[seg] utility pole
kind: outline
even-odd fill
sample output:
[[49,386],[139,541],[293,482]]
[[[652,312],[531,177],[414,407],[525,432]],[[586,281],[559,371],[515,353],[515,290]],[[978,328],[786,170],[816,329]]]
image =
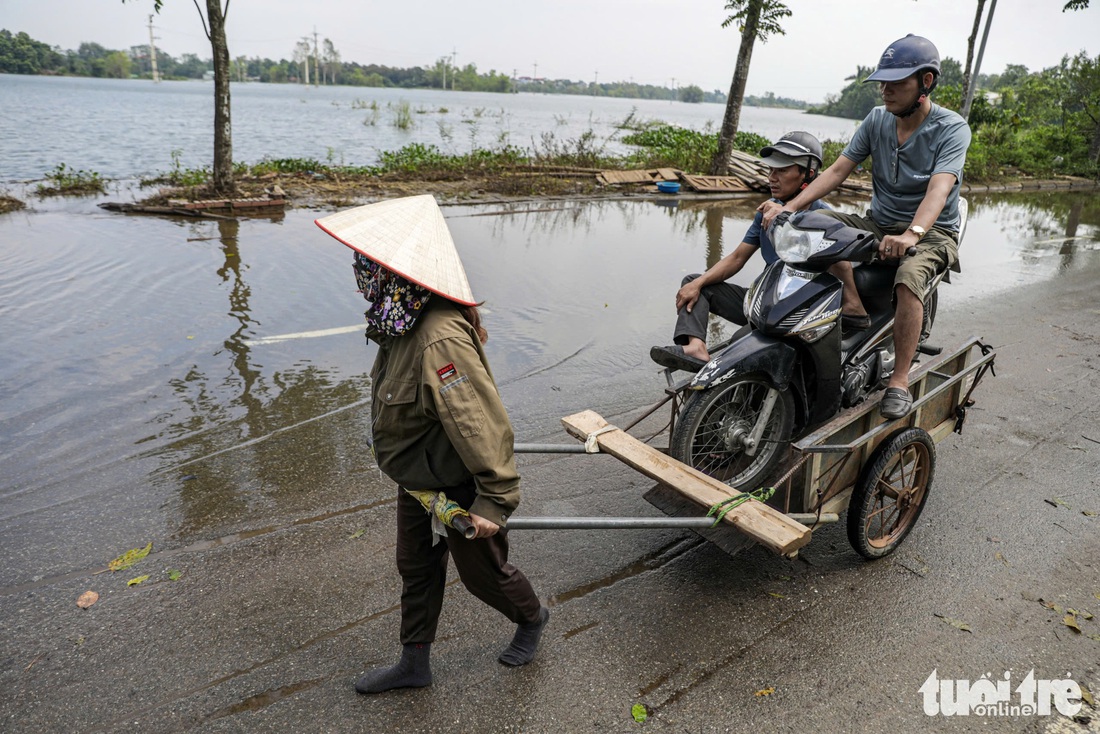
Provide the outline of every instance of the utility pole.
[[445,55],[442,59],[443,65],[443,77],[442,90],[445,91],[447,90],[447,70],[449,65],[449,61]]
[[538,63],[534,61],[533,67],[534,67],[533,78],[536,82],[538,80],[537,73]]
[[155,84],[160,82],[158,69],[154,34],[153,15],[149,15],[149,44],[152,78]]
[[453,48],[451,57],[453,66],[455,70],[452,74],[452,92],[455,88],[455,83],[457,76],[458,69],[456,60],[457,54],[457,49]]
[[670,98],[670,103],[675,100],[676,94],[675,95],[676,85],[676,78],[672,76],[671,82],[671,86],[672,94]]
[[314,60],[314,85],[317,86],[320,84],[320,73],[318,57],[318,34],[315,26],[314,28],[313,34],[314,40],[313,54]]

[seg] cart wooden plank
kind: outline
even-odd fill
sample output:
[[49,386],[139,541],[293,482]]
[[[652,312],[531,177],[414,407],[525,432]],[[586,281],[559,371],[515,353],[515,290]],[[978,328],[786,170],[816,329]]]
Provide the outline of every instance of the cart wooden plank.
[[[594,411],[585,411],[562,418],[562,424],[571,435],[585,441],[594,434],[600,450],[617,458],[646,475],[671,487],[702,508],[708,508],[735,495],[729,486],[677,461],[610,424]],[[812,536],[809,528],[787,517],[780,512],[756,500],[750,500],[728,511],[724,520],[757,542],[780,554],[789,554],[808,543]]]

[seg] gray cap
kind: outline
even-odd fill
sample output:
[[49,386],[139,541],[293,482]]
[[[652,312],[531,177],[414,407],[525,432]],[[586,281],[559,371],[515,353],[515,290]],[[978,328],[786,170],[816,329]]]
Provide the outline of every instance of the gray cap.
[[774,150],[768,155],[760,160],[763,164],[771,168],[783,168],[795,165],[802,165],[802,162],[780,152]]
[[816,137],[807,132],[801,131],[794,131],[786,134],[773,144],[763,147],[759,153],[765,164],[774,168],[797,165],[816,171],[823,164],[823,152],[821,144]]

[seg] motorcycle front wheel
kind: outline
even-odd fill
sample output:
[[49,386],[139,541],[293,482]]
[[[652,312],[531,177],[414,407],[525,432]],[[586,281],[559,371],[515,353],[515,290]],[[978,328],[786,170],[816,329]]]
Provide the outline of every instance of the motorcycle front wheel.
[[677,460],[738,489],[752,492],[772,472],[785,453],[793,428],[795,416],[794,400],[788,390],[777,391],[777,397],[754,454],[747,454],[752,434],[772,387],[760,377],[743,376],[711,389],[692,393],[686,400],[670,441],[670,454]]

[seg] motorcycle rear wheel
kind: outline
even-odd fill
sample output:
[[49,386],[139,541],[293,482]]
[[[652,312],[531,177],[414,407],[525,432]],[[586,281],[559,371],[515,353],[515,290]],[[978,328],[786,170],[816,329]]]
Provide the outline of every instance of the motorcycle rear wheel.
[[744,441],[751,434],[764,405],[770,386],[764,379],[753,376],[743,376],[711,389],[693,393],[686,399],[670,442],[670,452],[673,458],[738,489],[749,491],[757,489],[774,469],[786,452],[795,420],[794,398],[788,390],[780,391],[754,456],[747,455]]

